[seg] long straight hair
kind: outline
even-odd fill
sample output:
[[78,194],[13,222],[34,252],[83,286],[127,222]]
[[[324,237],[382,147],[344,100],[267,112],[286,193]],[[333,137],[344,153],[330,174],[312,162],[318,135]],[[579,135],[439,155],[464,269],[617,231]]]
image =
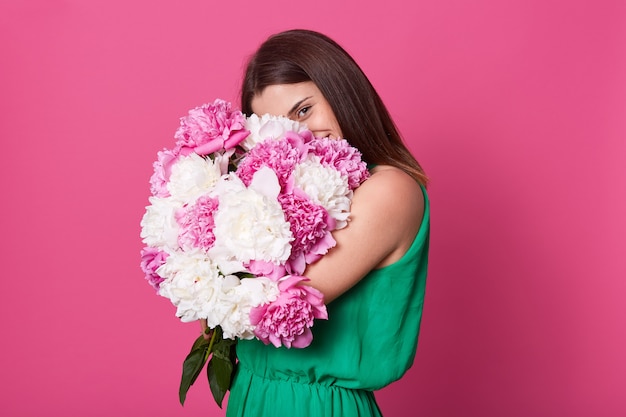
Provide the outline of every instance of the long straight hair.
[[241,107],[243,112],[248,115],[252,114],[251,104],[254,97],[270,85],[289,84],[311,81],[316,85],[330,106],[337,120],[343,136],[362,153],[364,159],[367,163],[389,165],[402,169],[421,184],[426,185],[428,180],[421,166],[406,147],[398,130],[382,100],[362,70],[350,55],[333,40],[322,34],[308,30],[297,29],[283,32],[270,36],[249,60],[241,89]]

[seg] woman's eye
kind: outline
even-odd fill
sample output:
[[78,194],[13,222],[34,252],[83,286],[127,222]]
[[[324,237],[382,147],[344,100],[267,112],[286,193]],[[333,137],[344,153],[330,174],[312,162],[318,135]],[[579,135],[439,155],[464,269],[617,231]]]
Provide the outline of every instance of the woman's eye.
[[296,114],[298,118],[302,118],[305,117],[309,110],[310,110],[311,106],[306,106],[302,108],[296,113]]

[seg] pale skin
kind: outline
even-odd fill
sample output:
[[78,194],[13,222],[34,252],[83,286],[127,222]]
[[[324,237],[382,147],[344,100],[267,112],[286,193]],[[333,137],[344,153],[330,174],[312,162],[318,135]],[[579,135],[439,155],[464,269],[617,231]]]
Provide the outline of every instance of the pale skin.
[[[348,227],[332,232],[337,245],[318,261],[308,266],[303,274],[311,280],[307,284],[321,291],[327,304],[334,300],[357,283],[370,271],[393,263],[400,259],[411,245],[419,229],[424,211],[424,200],[421,188],[415,180],[399,168],[387,165],[378,165],[371,172],[370,178],[354,191]],[[341,130],[327,101],[313,82],[269,86],[251,100],[254,113],[282,116],[304,123],[318,137],[342,138]],[[202,328],[206,331],[206,321],[201,321]]]

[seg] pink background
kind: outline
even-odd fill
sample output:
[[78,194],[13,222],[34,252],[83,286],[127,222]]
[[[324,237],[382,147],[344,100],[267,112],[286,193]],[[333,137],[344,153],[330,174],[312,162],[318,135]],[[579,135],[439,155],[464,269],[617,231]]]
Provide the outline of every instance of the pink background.
[[300,26],[325,32],[345,46],[361,64],[389,106],[412,149],[432,177],[432,252],[424,319],[416,363],[404,379],[378,393],[381,409],[388,416],[626,416],[626,60],[626,5],[623,1],[487,0],[387,1],[321,0],[314,2],[273,1],[23,0],[3,0],[0,9],[0,136],[2,141],[1,186],[2,335],[0,362],[0,414],[4,416],[220,416],[224,413],[214,406],[203,375],[192,389],[185,407],[178,405],[177,394],[181,362],[198,331],[196,324],[180,324],[168,300],[155,296],[139,271],[139,222],[147,204],[148,180],[157,151],[170,144],[179,119],[191,108],[218,97],[235,101],[244,59],[269,33]]

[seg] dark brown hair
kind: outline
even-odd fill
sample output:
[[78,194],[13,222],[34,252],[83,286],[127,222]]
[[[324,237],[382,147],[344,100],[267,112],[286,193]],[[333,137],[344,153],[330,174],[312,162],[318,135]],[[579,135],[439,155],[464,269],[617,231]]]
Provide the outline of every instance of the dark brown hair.
[[333,40],[322,34],[312,31],[299,29],[282,32],[269,37],[259,48],[249,61],[246,70],[241,93],[241,107],[243,112],[248,115],[252,114],[251,104],[254,97],[262,92],[267,86],[279,84],[291,84],[309,81],[314,82],[321,92],[333,111],[343,135],[351,144],[361,151],[364,160],[371,164],[382,164],[395,166],[405,171],[420,183],[426,186],[427,178],[422,168],[406,147],[396,126],[380,97],[366,76],[351,56]]

